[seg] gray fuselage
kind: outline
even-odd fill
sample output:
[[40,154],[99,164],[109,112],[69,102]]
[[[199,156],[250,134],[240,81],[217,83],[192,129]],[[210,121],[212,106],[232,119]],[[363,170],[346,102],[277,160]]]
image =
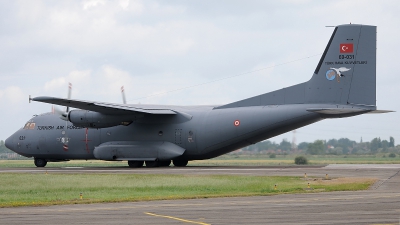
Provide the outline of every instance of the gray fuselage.
[[[93,149],[103,143],[113,141],[160,141],[173,143],[187,150],[179,157],[186,160],[195,160],[212,158],[240,148],[275,136],[300,127],[316,122],[323,119],[319,114],[307,111],[307,108],[313,108],[313,105],[302,104],[294,105],[277,105],[216,109],[210,106],[172,107],[183,113],[175,115],[147,115],[126,126],[121,125],[108,128],[97,129],[76,127],[72,123],[61,120],[57,114],[47,113],[33,117],[29,122],[35,124],[33,129],[20,129],[7,140],[9,146],[15,151],[24,156],[56,160],[77,159],[94,159]],[[62,147],[64,139],[69,139],[67,150]]]

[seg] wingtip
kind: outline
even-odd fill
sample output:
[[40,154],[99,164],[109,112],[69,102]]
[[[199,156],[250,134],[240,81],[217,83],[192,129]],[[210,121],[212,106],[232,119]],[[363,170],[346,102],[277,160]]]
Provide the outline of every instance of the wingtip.
[[30,96],[30,101],[36,101],[40,102],[48,100],[54,99],[54,97],[44,96],[38,96],[40,97],[35,97],[31,98]]

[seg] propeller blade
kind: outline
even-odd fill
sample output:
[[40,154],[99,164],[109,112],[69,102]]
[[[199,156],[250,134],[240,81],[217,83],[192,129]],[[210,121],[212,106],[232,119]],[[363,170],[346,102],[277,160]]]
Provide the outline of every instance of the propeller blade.
[[[67,99],[71,99],[72,84],[70,83],[69,82],[68,91]],[[68,114],[69,110],[69,106],[66,107],[66,111]]]
[[[68,147],[69,139],[67,133],[68,132],[65,132],[64,137],[63,147],[64,151],[68,151]],[[65,130],[65,131],[67,130],[68,122],[66,119]]]
[[53,108],[55,113],[59,115],[62,120],[68,121],[68,112],[66,112],[58,107],[57,106],[53,106],[55,107]]
[[124,86],[122,86],[121,89],[122,96],[123,102],[123,104],[126,104],[126,99],[125,95]]

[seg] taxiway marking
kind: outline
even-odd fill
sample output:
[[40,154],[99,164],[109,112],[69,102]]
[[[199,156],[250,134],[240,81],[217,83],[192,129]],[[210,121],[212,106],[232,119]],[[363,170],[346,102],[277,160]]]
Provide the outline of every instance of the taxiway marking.
[[209,224],[201,222],[194,221],[183,219],[176,217],[168,216],[164,215],[160,215],[147,212],[144,213],[151,216],[159,217],[168,218],[168,219],[172,219],[188,223],[198,224],[205,225],[212,225],[210,224]]

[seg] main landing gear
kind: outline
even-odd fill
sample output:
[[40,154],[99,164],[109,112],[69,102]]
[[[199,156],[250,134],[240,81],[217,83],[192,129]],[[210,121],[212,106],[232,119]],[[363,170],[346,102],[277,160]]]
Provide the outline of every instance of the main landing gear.
[[171,163],[171,160],[168,160],[164,161],[145,161],[146,167],[152,168],[155,167],[169,167]]
[[184,167],[188,164],[188,160],[173,160],[173,162],[174,166],[179,167]]
[[169,167],[171,163],[171,160],[166,160],[168,161],[158,161],[158,166],[161,167]]
[[34,164],[38,167],[45,167],[47,165],[47,161],[44,159],[38,158],[34,158]]
[[[128,163],[129,167],[134,168],[138,168],[142,167],[145,162],[146,167],[150,168],[159,167],[169,167],[171,163],[171,160],[166,160],[164,161],[128,161]],[[188,164],[188,160],[173,160],[173,162],[174,166],[179,167],[184,167]]]
[[145,163],[146,167],[153,168],[154,167],[158,167],[159,165],[158,166],[158,161],[145,161]]
[[139,168],[143,166],[144,162],[145,161],[128,161],[128,163],[129,167],[134,168]]

